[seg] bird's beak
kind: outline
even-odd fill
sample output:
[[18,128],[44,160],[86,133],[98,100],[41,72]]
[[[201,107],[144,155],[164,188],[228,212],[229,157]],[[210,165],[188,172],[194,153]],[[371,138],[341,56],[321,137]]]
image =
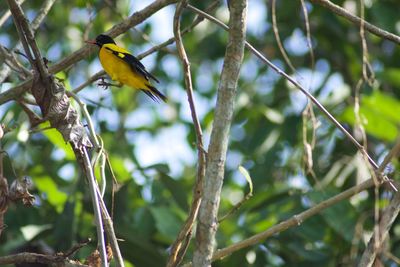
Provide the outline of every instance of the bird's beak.
[[85,43],[92,44],[92,45],[96,45],[96,41],[94,40],[86,40]]

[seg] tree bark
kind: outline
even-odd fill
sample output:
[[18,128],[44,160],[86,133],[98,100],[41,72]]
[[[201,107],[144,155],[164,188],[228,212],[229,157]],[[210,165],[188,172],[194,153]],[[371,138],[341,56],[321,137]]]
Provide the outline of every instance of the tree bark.
[[205,179],[204,183],[203,198],[200,209],[196,237],[196,248],[193,259],[193,266],[198,267],[204,267],[211,266],[211,261],[215,245],[215,236],[217,229],[217,218],[220,199],[220,194],[224,176],[224,171],[230,128],[233,115],[237,83],[243,58],[245,42],[247,4],[247,0],[230,0],[229,38],[219,85],[216,107],[214,115],[213,128],[211,135],[208,153],[208,158]]

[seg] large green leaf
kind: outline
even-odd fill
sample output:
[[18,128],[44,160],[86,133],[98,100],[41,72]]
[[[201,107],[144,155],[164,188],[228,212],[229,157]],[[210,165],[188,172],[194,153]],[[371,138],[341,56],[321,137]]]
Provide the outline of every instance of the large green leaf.
[[58,212],[61,212],[66,201],[68,197],[66,193],[59,190],[56,183],[55,183],[51,177],[47,176],[37,176],[39,177],[35,177],[35,185],[38,189],[43,194],[43,198],[49,202]]
[[[398,126],[400,123],[400,101],[390,96],[375,90],[372,95],[364,96],[361,101],[360,114],[361,121],[368,133],[378,138],[393,142],[398,133]],[[354,107],[350,106],[345,109],[342,115],[342,120],[353,125],[355,124]]]
[[185,187],[178,181],[174,179],[165,173],[164,172],[160,172],[160,180],[169,191],[176,202],[182,210],[186,212],[189,209],[187,201],[187,193]]
[[178,218],[174,213],[172,213],[170,209],[166,207],[161,206],[159,207],[151,207],[150,210],[156,222],[156,227],[159,232],[165,237],[169,239],[170,241],[174,240],[176,236],[179,231],[181,222]]

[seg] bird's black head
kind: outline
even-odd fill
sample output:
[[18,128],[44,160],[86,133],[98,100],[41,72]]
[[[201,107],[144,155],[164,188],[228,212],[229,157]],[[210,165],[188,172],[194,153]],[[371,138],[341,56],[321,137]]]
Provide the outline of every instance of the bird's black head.
[[100,47],[101,47],[105,44],[115,44],[114,40],[109,36],[107,35],[101,34],[97,36],[95,40],[95,44],[99,46]]

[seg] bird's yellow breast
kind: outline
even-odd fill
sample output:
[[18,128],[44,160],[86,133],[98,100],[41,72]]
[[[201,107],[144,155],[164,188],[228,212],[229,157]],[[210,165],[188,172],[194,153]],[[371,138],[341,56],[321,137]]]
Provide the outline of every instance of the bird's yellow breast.
[[[106,73],[110,76],[112,80],[117,81],[123,84],[125,84],[135,89],[142,89],[147,90],[147,86],[148,82],[145,78],[140,75],[133,70],[132,70],[131,66],[118,57],[124,57],[122,53],[118,56],[104,46],[99,50],[99,59]],[[122,47],[120,52],[126,52]]]

